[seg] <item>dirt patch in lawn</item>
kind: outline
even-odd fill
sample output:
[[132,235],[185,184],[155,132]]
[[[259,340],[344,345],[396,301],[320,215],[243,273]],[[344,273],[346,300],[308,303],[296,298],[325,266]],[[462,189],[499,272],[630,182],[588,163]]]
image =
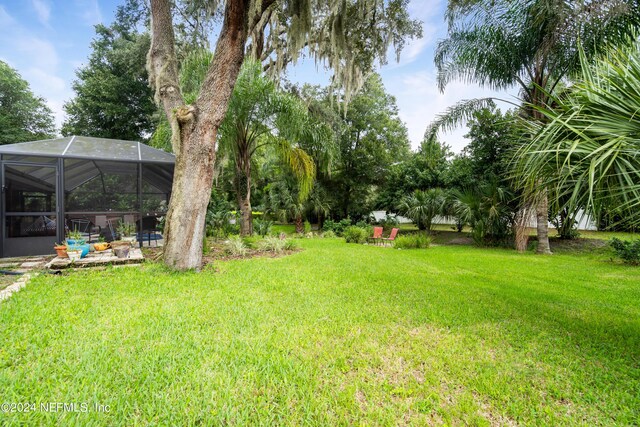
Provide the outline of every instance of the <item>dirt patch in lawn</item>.
[[605,240],[582,238],[567,240],[556,238],[552,238],[550,241],[551,250],[559,252],[600,252],[604,250],[608,247],[608,241]]
[[280,252],[273,252],[261,251],[254,249],[247,249],[246,255],[233,255],[228,253],[222,245],[217,246],[212,247],[208,253],[203,256],[203,265],[211,263],[215,261],[220,261],[235,260],[257,258],[263,257],[264,258],[278,258],[290,255],[303,250],[299,248],[292,250],[284,250]]
[[[207,251],[203,256],[202,266],[220,261],[237,260],[256,258],[278,258],[290,255],[301,251],[301,248],[297,248],[293,250],[284,250],[280,252],[261,251],[253,248],[247,248],[245,255],[235,255],[229,254],[222,243],[216,243],[211,245]],[[144,248],[143,251],[145,258],[154,261],[160,261],[162,257],[162,248]]]

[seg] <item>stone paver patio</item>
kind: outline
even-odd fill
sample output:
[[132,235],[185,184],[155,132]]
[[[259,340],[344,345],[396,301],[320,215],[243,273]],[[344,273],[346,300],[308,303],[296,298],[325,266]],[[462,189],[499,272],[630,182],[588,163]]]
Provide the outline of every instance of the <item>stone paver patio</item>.
[[91,252],[84,258],[76,261],[72,261],[68,258],[56,257],[46,264],[46,268],[58,270],[68,268],[88,268],[96,266],[127,264],[138,264],[144,262],[144,257],[140,248],[131,248],[127,258],[118,258],[111,249],[100,252]]

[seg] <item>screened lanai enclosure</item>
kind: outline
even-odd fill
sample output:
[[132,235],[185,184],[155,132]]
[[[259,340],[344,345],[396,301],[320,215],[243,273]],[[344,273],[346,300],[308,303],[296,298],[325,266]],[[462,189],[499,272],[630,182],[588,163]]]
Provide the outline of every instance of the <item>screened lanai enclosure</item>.
[[55,242],[61,242],[70,231],[80,232],[89,242],[100,240],[110,241],[119,238],[119,233],[127,228],[136,233],[139,243],[161,240],[158,223],[167,210],[171,190],[175,159],[173,155],[138,142],[77,136],[0,146],[0,175],[2,194],[0,201],[0,257],[51,254]]

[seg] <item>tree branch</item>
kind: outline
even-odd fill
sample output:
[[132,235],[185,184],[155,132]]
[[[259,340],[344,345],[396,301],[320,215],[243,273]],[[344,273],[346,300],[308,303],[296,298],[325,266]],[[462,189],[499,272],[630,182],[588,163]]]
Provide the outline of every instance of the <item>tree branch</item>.
[[179,125],[173,114],[175,109],[185,104],[180,88],[177,61],[175,51],[175,39],[171,14],[171,5],[169,0],[151,0],[151,18],[152,36],[151,45],[147,59],[147,66],[150,84],[155,93],[156,103],[161,104],[172,128],[172,143],[173,149],[176,154],[180,153]]
[[202,119],[205,126],[216,130],[223,121],[244,57],[244,50],[247,37],[247,32],[249,5],[249,0],[226,1],[223,24],[213,57],[196,103],[197,107],[203,115]]

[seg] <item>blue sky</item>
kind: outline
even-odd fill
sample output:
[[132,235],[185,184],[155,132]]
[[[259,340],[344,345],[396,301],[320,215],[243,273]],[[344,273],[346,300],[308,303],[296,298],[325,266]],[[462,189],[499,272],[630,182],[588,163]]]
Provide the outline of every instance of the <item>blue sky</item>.
[[[111,24],[118,0],[0,0],[0,58],[14,68],[29,82],[34,93],[45,98],[56,116],[58,129],[64,117],[63,103],[73,97],[71,84],[75,77],[75,70],[85,63],[90,51],[90,43],[94,35],[93,26],[98,23]],[[504,98],[511,98],[508,93],[499,93],[458,82],[450,84],[443,94],[439,92],[435,80],[436,72],[433,63],[433,53],[437,41],[446,35],[446,26],[443,18],[446,0],[410,0],[410,14],[423,22],[424,35],[422,39],[412,41],[404,48],[399,64],[392,58],[380,71],[387,91],[396,97],[401,117],[407,126],[413,147],[418,146],[427,125],[437,114],[461,99],[497,95]],[[316,71],[314,64],[308,63],[289,70],[288,77],[297,82],[326,83],[328,74],[322,70]],[[441,136],[457,152],[464,147],[466,129],[460,129]]]

